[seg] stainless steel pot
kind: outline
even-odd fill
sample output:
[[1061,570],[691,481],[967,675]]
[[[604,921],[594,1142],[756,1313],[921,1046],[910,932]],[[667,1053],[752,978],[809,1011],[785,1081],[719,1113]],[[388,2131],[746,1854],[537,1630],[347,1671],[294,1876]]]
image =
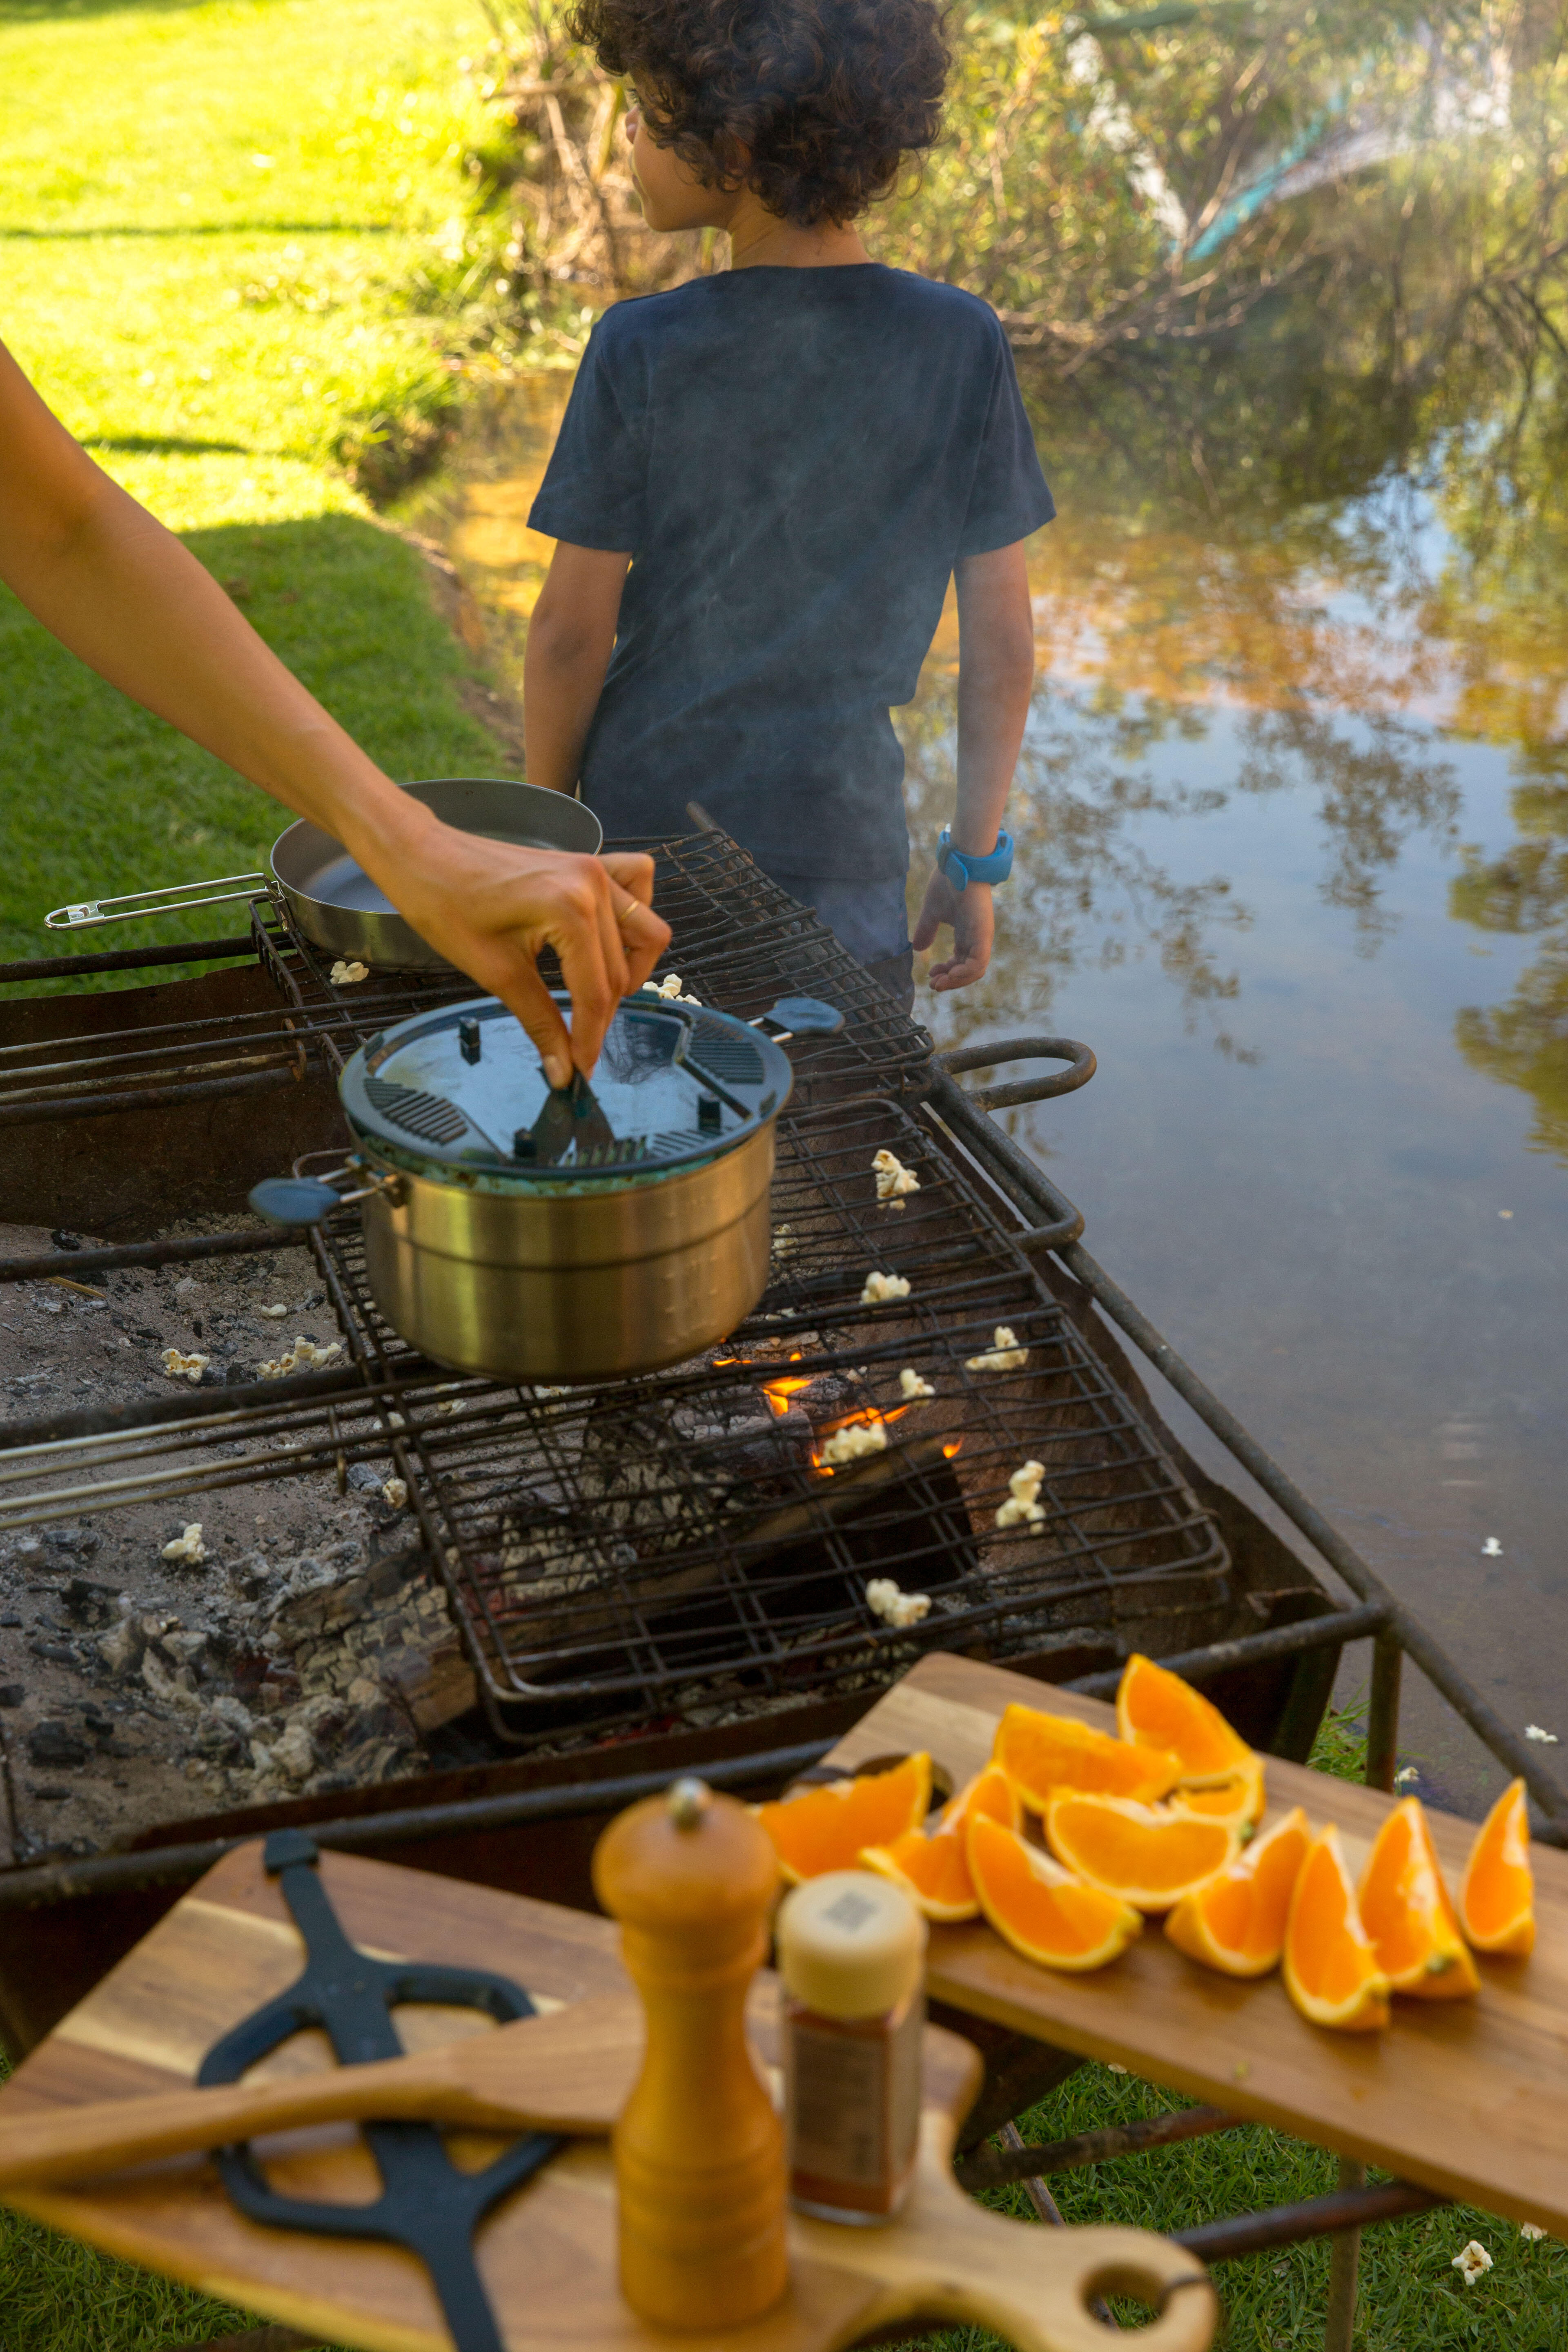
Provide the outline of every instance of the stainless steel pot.
[[[307,820],[288,826],[272,846],[268,874],[247,874],[91,901],[52,910],[44,919],[50,929],[75,929],[266,895],[287,906],[299,931],[330,955],[396,970],[450,969],[388,900],[340,842]],[[411,783],[403,788],[445,823],[478,837],[531,847],[596,856],[603,843],[603,830],[594,812],[569,795],[510,780],[458,778]]]
[[[531,1041],[496,999],[485,998],[417,1016],[371,1040],[346,1067],[340,1092],[359,1150],[335,1180],[276,1180],[255,1188],[251,1204],[278,1223],[310,1223],[353,1201],[361,1203],[369,1283],[380,1310],[408,1342],[459,1370],[531,1381],[594,1380],[658,1369],[694,1355],[724,1337],[758,1303],[768,1280],[775,1121],[794,1086],[790,1064],[774,1037],[717,1012],[644,994],[623,1001],[606,1039],[594,1089],[612,1140],[559,1145],[566,1097],[552,1097]],[[792,999],[795,1030],[834,1028],[842,1018],[830,1008]]]

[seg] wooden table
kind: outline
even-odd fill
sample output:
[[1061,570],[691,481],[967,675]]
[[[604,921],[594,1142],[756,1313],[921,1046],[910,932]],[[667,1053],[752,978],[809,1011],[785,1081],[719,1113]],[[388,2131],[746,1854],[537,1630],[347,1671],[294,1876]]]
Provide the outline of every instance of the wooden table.
[[[1215,2302],[1194,2258],[1165,2242],[1130,2229],[1045,2231],[988,2213],[963,2197],[951,2176],[952,2137],[979,2081],[979,2061],[968,2042],[929,2029],[921,2166],[909,2207],[891,2229],[847,2229],[791,2217],[792,2288],[774,2312],[721,2339],[725,2352],[831,2352],[869,2332],[921,2317],[992,2325],[1030,2352],[1100,2352],[1105,2335],[1085,2306],[1091,2294],[1178,2289],[1141,2340],[1151,2352],[1204,2352],[1214,2330]],[[303,1948],[257,1842],[224,1859],[29,2056],[0,2094],[0,2121],[31,2108],[186,2086],[207,2050],[234,2025],[293,1982]],[[231,2206],[211,2163],[193,2157],[70,2190],[39,2191],[8,2200],[67,2232],[325,2339],[385,2352],[439,2352],[450,2343],[423,2264],[399,2248],[258,2227]],[[637,2320],[616,2291],[615,2184],[605,2143],[576,2142],[490,2215],[477,2236],[481,2275],[510,2352],[717,2352],[721,2338],[662,2336]],[[374,1955],[496,1969],[526,1986],[541,2009],[627,1988],[610,1922],[482,1887],[348,1855],[324,1854],[320,1874],[346,1933]],[[261,2142],[273,2186],[307,2199],[369,2200],[379,2187],[371,2154],[353,2126],[336,2126]],[[396,2023],[409,2050],[492,2028],[471,2010],[398,2008]],[[297,2071],[332,2063],[322,2036],[300,2033],[257,2072]],[[775,1985],[765,1977],[756,1986],[750,2021],[764,2052],[772,2033]],[[458,2164],[488,2160],[505,2142],[454,2133],[447,2143]]]
[[[1470,2204],[1568,2236],[1568,1852],[1535,1847],[1538,1947],[1529,1961],[1479,1960],[1483,1986],[1475,2002],[1394,2001],[1393,2025],[1380,2035],[1347,2035],[1311,2026],[1291,2006],[1279,1973],[1258,1983],[1234,1981],[1183,1958],[1153,1924],[1117,1963],[1092,1975],[1057,1974],[1019,1958],[984,1924],[932,1928],[927,1981],[932,1999],[1085,2056],[1122,2064],[1132,2072]],[[984,1764],[1001,1711],[1014,1700],[1059,1712],[1114,1732],[1112,1707],[970,1660],[933,1653],[884,1696],[833,1750],[829,1761],[849,1767],[923,1748],[956,1786]],[[1268,1759],[1268,1819],[1300,1803],[1313,1826],[1337,1822],[1353,1875],[1394,1801],[1377,1791]],[[1432,1835],[1451,1886],[1457,1886],[1475,1826],[1432,1811]]]

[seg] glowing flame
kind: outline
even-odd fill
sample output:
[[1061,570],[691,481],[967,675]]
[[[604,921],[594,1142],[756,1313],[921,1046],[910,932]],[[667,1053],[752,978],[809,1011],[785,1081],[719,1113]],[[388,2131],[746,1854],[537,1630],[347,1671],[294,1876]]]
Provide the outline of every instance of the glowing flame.
[[900,1405],[884,1412],[873,1407],[862,1408],[825,1423],[816,1431],[811,1454],[812,1466],[823,1476],[833,1476],[836,1469],[822,1459],[822,1448],[826,1440],[838,1432],[851,1426],[887,1426],[909,1410],[908,1405]]
[[942,1452],[944,1458],[951,1460],[960,1452],[963,1441],[962,1437],[954,1441],[945,1443],[942,1447]]

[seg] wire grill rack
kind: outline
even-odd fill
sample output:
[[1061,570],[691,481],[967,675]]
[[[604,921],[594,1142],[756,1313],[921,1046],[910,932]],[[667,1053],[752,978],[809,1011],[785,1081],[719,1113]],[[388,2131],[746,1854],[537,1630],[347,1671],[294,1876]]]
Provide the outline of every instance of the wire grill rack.
[[[930,1042],[825,930],[721,835],[654,845],[659,905],[675,931],[669,958],[689,992],[749,1018],[788,993],[822,995],[847,1013],[842,1033],[793,1044],[797,1091],[778,1129],[773,1279],[757,1313],[702,1360],[636,1380],[559,1391],[450,1377],[406,1347],[370,1298],[357,1220],[339,1217],[312,1244],[351,1353],[340,1370],[12,1431],[0,1468],[0,1529],[152,1498],[395,1459],[461,1622],[496,1731],[521,1744],[656,1722],[698,1724],[888,1682],[925,1645],[1013,1655],[1060,1633],[1141,1626],[1226,1600],[1229,1561],[1218,1532],[1165,1452],[1016,1247],[919,1100],[930,1081]],[[252,938],[278,1003],[72,1037],[69,1014],[0,1055],[0,1119],[31,1123],[291,1083],[309,1069],[334,1077],[365,1037],[471,988],[458,975],[380,975],[346,986],[268,898],[252,905]],[[879,1199],[872,1162],[889,1150],[920,1182],[896,1207]],[[1025,1465],[1025,1504],[996,1523]],[[867,1588],[891,1578],[895,1598],[878,1608]]]
[[[780,1121],[773,1278],[758,1311],[710,1356],[668,1372],[566,1391],[454,1382],[447,1393],[411,1399],[393,1444],[469,1640],[496,1725],[514,1739],[634,1720],[702,1721],[891,1678],[920,1645],[1017,1653],[1054,1630],[1144,1622],[1223,1598],[1229,1560],[1213,1523],[1073,1326],[941,1149],[934,1130],[889,1100],[863,1097]],[[340,1316],[367,1373],[386,1382],[412,1358],[369,1298],[357,1232],[331,1230],[323,1258]],[[916,1625],[889,1624],[872,1605],[867,1585],[888,1575],[931,1604]],[[885,1149],[918,1175],[920,1188],[896,1211],[879,1202],[871,1160]],[[1011,1476],[1027,1462],[1040,1465],[1036,1518],[998,1529]],[[864,1303],[870,1273],[907,1280],[908,1296]]]
[[[251,904],[251,937],[259,963],[276,987],[278,1002],[251,1009],[140,1022],[115,1032],[74,1035],[68,999],[58,1014],[40,1013],[37,1036],[0,1047],[0,1126],[176,1105],[290,1085],[313,1067],[333,1079],[368,1037],[425,1010],[473,994],[473,983],[456,972],[374,972],[362,983],[333,982],[334,961],[302,938],[282,899],[262,895]],[[700,834],[688,840],[616,844],[656,855],[658,907],[672,924],[676,942],[664,965],[679,971],[689,992],[747,1020],[763,1013],[782,994],[818,994],[845,1012],[845,1028],[834,1037],[796,1041],[792,1049],[799,1104],[850,1091],[918,1091],[928,1071],[931,1040],[854,961],[816,916],[785,896],[727,835]]]
[[[612,847],[645,850],[656,857],[656,907],[672,927],[673,943],[659,971],[678,971],[686,992],[744,1020],[765,1013],[780,996],[813,994],[830,1002],[846,1015],[844,1028],[833,1037],[796,1040],[792,1048],[797,1104],[874,1088],[896,1094],[917,1091],[928,1076],[931,1040],[852,959],[816,915],[789,898],[727,835],[701,834],[677,841],[626,840]],[[331,960],[303,940],[280,907],[280,929],[257,921],[258,949],[299,1020],[321,1040],[335,1072],[367,1037],[422,1010],[473,993],[471,982],[440,974],[379,974],[349,987],[332,983]],[[541,968],[553,985],[560,983],[547,955]]]

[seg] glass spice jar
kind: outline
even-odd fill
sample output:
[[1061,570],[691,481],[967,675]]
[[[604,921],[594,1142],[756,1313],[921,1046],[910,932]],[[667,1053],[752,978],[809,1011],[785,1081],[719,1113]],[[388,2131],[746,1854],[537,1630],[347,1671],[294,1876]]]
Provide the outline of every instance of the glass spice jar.
[[781,2006],[787,2154],[792,2204],[801,2212],[840,2222],[879,2225],[897,2215],[912,2179],[919,2141],[926,1922],[901,1890],[870,1873],[846,1871],[824,1874],[794,1889],[781,1908],[776,1926],[778,1968],[784,1986]]

